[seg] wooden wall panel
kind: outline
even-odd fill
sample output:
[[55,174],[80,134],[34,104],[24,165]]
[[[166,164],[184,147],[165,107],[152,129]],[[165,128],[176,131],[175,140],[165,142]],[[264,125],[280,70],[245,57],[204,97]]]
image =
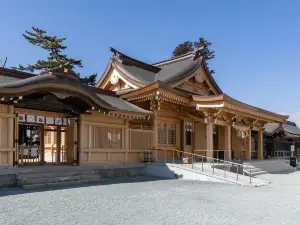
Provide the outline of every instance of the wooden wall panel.
[[84,152],[83,156],[83,160],[86,161],[88,161],[88,154],[90,153]]
[[141,153],[130,153],[129,151],[128,155],[128,159],[127,157],[128,162],[139,162],[143,161],[143,157],[141,157]]
[[83,148],[88,148],[89,146],[89,127],[88,125],[84,125],[83,127],[84,131],[83,132],[83,136],[81,140],[82,140],[82,144]]
[[120,152],[114,153],[116,152],[112,152],[111,154],[110,152],[110,161],[119,162],[125,162],[125,153]]
[[0,119],[0,149],[1,147],[0,154],[0,166],[12,166],[13,164],[13,155],[15,150],[14,147],[14,118],[15,118],[13,105],[1,105],[0,103],[0,114],[1,112]]
[[[201,123],[195,123],[195,127],[194,125],[195,131],[195,145],[195,150],[205,150],[206,148],[206,128],[205,124]],[[198,154],[197,151],[196,153]]]
[[8,118],[0,118],[1,120],[1,147],[8,147],[8,129],[9,131],[8,126]]
[[91,155],[91,162],[100,162],[107,161],[108,159],[108,153],[106,152],[92,152]]
[[1,154],[0,159],[0,165],[3,164],[8,164],[8,152],[0,152],[0,156]]
[[130,143],[131,149],[152,149],[153,137],[153,133],[151,132],[144,132],[134,131],[130,131]]

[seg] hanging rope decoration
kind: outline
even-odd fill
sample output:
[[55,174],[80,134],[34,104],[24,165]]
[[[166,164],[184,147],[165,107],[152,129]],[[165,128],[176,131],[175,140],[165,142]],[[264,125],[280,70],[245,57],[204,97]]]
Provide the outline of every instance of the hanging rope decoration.
[[248,135],[249,137],[249,127],[247,126],[236,123],[233,123],[233,128],[236,129],[237,133],[237,136],[243,139],[247,137]]

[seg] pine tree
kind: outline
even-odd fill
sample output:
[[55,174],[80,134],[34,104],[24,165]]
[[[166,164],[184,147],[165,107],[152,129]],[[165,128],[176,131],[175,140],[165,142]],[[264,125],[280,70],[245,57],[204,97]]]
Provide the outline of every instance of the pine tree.
[[[20,66],[11,68],[22,71],[38,72],[42,74],[67,63],[70,65],[71,69],[73,69],[76,67],[82,67],[82,60],[77,60],[73,58],[69,58],[64,52],[67,48],[67,46],[63,44],[66,38],[59,38],[56,36],[51,36],[47,34],[47,31],[40,29],[36,27],[32,27],[32,31],[25,31],[25,34],[22,34],[24,38],[32,44],[38,46],[47,51],[49,55],[48,55],[47,59],[43,60],[39,60],[34,64],[26,66],[18,65]],[[93,75],[84,78],[80,78],[80,74],[77,73],[78,77],[83,84],[88,85],[95,85],[97,75]]]
[[191,42],[187,41],[183,43],[178,45],[174,50],[172,54],[173,56],[174,57],[175,57],[186,54],[192,51],[194,51],[194,44]]
[[[203,52],[207,67],[208,67],[208,60],[213,59],[215,56],[215,51],[211,51],[209,48],[213,44],[202,37],[200,37],[198,41],[194,42],[187,41],[183,43],[178,45],[174,50],[172,54],[173,56],[174,57],[186,54],[190,52],[192,52],[203,47]],[[210,70],[210,73],[213,74],[216,72],[214,70]]]

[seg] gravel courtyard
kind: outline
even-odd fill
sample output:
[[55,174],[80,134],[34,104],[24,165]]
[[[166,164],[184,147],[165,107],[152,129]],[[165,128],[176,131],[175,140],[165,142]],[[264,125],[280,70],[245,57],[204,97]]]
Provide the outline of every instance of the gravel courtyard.
[[271,186],[256,188],[231,185],[205,183],[194,181],[172,180],[156,180],[152,178],[142,177],[137,180],[119,182],[115,181],[106,182],[105,185],[78,187],[63,189],[36,191],[25,192],[19,189],[12,189],[0,190],[0,224],[10,225],[26,224],[60,224],[64,225],[73,224],[126,224],[130,225],[135,224],[222,224],[272,224],[300,224],[300,210],[299,206],[300,198],[299,192],[300,188],[300,172],[289,174],[265,175],[260,178],[272,180]]

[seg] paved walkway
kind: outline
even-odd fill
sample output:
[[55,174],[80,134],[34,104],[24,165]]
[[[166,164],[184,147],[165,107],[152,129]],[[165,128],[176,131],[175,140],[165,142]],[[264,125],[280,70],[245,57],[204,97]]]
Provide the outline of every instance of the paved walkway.
[[126,225],[139,224],[173,224],[227,224],[239,224],[248,225],[267,224],[274,225],[281,224],[294,225],[299,224],[300,206],[296,203],[300,201],[300,197],[298,193],[300,189],[300,173],[263,176],[272,180],[272,185],[258,188],[193,181],[173,180],[155,180],[154,178],[144,177],[127,182],[123,180],[107,182],[106,185],[92,186],[34,192],[25,192],[19,189],[0,190],[0,224],[6,225],[33,224],[61,224],[65,225],[74,224],[110,224],[115,225],[122,224]]

